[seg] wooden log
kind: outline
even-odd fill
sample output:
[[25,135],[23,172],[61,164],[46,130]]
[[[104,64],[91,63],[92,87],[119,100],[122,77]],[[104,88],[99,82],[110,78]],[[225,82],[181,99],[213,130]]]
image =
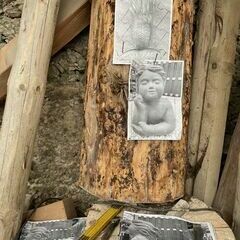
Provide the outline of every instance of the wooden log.
[[[89,25],[90,19],[90,4],[88,0],[62,0],[60,6],[60,7],[53,45],[52,54],[53,56],[57,52],[69,42],[78,34]],[[0,50],[0,99],[6,95],[7,89],[7,80],[9,76],[11,68],[15,58],[17,41],[17,37],[12,40],[1,49]]]
[[[238,8],[239,4],[239,0],[231,0],[227,1],[223,0],[217,0],[215,14],[215,38],[210,53],[206,86],[204,97],[204,101],[200,137],[198,150],[197,163],[201,168],[197,174],[194,187],[194,195],[211,206],[215,195],[219,180],[219,175],[226,121],[233,72],[236,47],[236,40],[238,31],[239,19]],[[233,15],[237,17],[232,18]]]
[[20,226],[28,180],[31,164],[34,140],[38,124],[45,91],[46,82],[48,69],[51,53],[55,27],[59,5],[59,0],[39,0],[35,1],[29,0],[25,0],[23,10],[18,40],[16,58],[9,79],[9,85],[8,92],[0,135],[0,240],[9,240],[14,238]]
[[207,209],[209,207],[204,203],[202,202],[197,199],[192,198],[189,204],[190,205],[190,209],[194,209],[196,210],[191,211],[186,211],[186,213],[182,216],[181,217],[187,220],[195,222],[209,222],[213,226],[216,237],[217,240],[235,240],[234,234],[229,226],[221,217],[217,212],[213,211],[206,210],[200,211],[196,209],[203,208]]
[[235,156],[237,162],[238,160],[238,164],[236,164],[235,168],[237,169],[236,174],[236,180],[235,197],[233,213],[233,222],[232,227],[234,232],[237,237],[237,240],[239,240],[240,238],[240,148],[239,150],[240,142],[240,114],[239,116],[237,126],[235,130],[236,134],[239,137],[236,140],[238,144],[238,146],[236,143],[236,149],[237,153]]
[[199,3],[198,18],[196,30],[197,30],[195,40],[193,66],[193,77],[191,91],[192,99],[191,97],[190,107],[189,130],[189,134],[188,151],[189,169],[187,178],[186,183],[186,191],[189,196],[191,196],[193,192],[193,185],[195,177],[197,170],[197,159],[200,133],[201,129],[201,123],[203,111],[204,97],[209,63],[210,51],[212,47],[215,35],[215,14],[216,0],[200,0]]
[[91,24],[90,33],[88,63],[86,92],[85,99],[85,135],[81,150],[80,177],[80,185],[85,189],[95,195],[103,198],[131,202],[156,202],[160,203],[172,201],[183,196],[184,190],[188,119],[189,108],[192,50],[193,1],[189,0],[175,0],[174,3],[172,32],[171,59],[185,59],[185,70],[183,112],[183,135],[181,141],[127,141],[127,102],[128,66],[112,65],[114,21],[114,1],[102,0],[97,0],[92,2]]
[[239,116],[237,124],[232,137],[224,169],[218,189],[214,201],[213,206],[218,209],[221,213],[223,217],[228,223],[230,225],[232,225],[233,215],[234,204],[236,192],[237,177],[239,172],[238,161],[239,163],[240,149],[239,150],[240,142],[240,116]]

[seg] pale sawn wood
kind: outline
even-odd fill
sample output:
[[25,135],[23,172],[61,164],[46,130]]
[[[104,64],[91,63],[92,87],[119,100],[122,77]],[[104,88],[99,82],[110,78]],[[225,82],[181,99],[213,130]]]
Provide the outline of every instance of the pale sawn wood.
[[[52,56],[57,52],[69,42],[78,34],[89,25],[90,19],[90,4],[88,0],[61,0],[58,18],[57,25],[55,32],[54,43],[53,42]],[[14,62],[16,51],[17,41],[17,37],[14,38],[0,50],[0,99],[6,95],[7,89],[7,80],[9,76],[12,65]]]
[[236,157],[236,161],[239,163],[234,165],[238,165],[234,167],[237,168],[236,175],[236,187],[235,192],[236,190],[235,197],[233,213],[233,222],[232,227],[233,225],[233,230],[235,234],[238,238],[236,239],[239,240],[240,238],[240,148],[239,150],[240,142],[240,114],[239,116],[237,126],[235,130],[238,137],[239,138],[235,140],[238,142],[238,146],[236,150],[238,153],[234,156]]
[[52,45],[59,6],[59,0],[25,0],[23,10],[17,46],[16,58],[9,79],[9,86],[0,135],[0,240],[10,240],[14,239],[21,223],[28,178],[30,171],[34,141],[39,119],[44,96],[47,77],[48,68],[51,55]]
[[201,129],[199,141],[197,160],[199,167],[195,181],[193,194],[198,198],[204,201],[210,206],[212,205],[216,192],[218,186],[221,160],[225,129],[232,78],[234,70],[234,64],[236,49],[236,44],[239,22],[239,0],[231,0],[227,1],[223,0],[217,0],[215,14],[215,38],[212,46],[210,50],[210,54],[208,64],[208,69],[204,99],[201,124]]
[[203,111],[204,97],[205,93],[207,76],[208,72],[208,67],[211,47],[212,47],[215,35],[215,16],[216,0],[199,0],[199,6],[197,16],[197,23],[195,39],[194,45],[193,68],[193,76],[191,90],[190,112],[189,123],[188,159],[189,163],[189,169],[187,178],[186,183],[186,193],[190,196],[192,196],[193,190],[194,180],[198,170],[197,159],[199,143],[200,134],[201,130],[201,124]]
[[219,185],[213,204],[214,207],[218,209],[221,213],[223,217],[228,223],[230,225],[232,225],[234,205],[236,193],[238,191],[237,184],[237,179],[239,171],[239,166],[238,166],[240,154],[240,117],[239,115],[238,121],[231,139],[230,147],[229,148],[226,161]]

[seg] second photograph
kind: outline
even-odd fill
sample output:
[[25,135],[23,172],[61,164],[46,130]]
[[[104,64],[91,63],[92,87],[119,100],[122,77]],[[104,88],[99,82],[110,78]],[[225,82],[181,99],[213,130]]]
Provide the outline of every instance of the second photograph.
[[143,64],[133,61],[130,71],[129,78],[129,88],[128,111],[128,140],[180,140],[182,131],[182,97],[183,79],[184,61],[149,61]]

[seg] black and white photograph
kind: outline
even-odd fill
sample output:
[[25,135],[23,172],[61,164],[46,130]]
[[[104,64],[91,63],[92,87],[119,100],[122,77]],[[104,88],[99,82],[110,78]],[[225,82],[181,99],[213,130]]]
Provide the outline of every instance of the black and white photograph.
[[172,11],[172,0],[167,0],[163,1],[159,0],[115,0],[115,19],[114,42],[114,49],[113,64],[131,64],[132,60],[138,60],[143,61],[144,59],[157,60],[168,60],[169,58],[171,39]]
[[51,240],[55,239],[68,240],[78,240],[80,236],[85,229],[86,222],[86,218],[76,218],[71,220],[42,221],[35,222],[29,221],[25,224],[22,230],[19,240]]
[[144,63],[133,61],[130,69],[129,78],[128,118],[128,140],[180,140],[182,133],[182,99],[183,83],[184,61],[147,61]]
[[120,240],[215,240],[215,236],[212,225],[209,223],[200,223],[190,222],[178,217],[172,217],[161,215],[145,214],[141,214],[128,212],[124,212],[123,218],[121,222],[120,229]]

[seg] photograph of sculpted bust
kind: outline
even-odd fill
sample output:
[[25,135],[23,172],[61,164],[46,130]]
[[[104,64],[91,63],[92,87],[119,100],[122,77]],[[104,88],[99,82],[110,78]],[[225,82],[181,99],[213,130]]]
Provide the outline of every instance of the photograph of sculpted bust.
[[130,130],[129,139],[136,140],[152,138],[159,138],[169,136],[169,140],[175,140],[178,136],[174,136],[174,131],[182,132],[179,128],[181,124],[181,97],[183,66],[183,62],[179,61],[180,62],[166,61],[155,65],[149,64],[141,64],[133,63],[130,73],[129,86],[130,89],[128,125]]

